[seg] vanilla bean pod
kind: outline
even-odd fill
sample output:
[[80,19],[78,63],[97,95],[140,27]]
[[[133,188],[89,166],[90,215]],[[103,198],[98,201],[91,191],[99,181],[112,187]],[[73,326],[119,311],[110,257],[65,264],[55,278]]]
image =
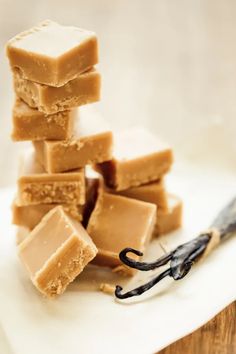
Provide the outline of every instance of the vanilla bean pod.
[[176,249],[165,255],[153,262],[139,262],[127,256],[128,252],[140,256],[144,255],[137,250],[130,248],[126,248],[119,253],[120,260],[127,266],[142,271],[150,271],[165,265],[170,261],[170,267],[146,283],[132,290],[122,294],[123,287],[117,285],[116,287],[115,294],[117,298],[122,299],[140,295],[154,286],[164,278],[168,276],[172,277],[175,280],[179,280],[186,276],[186,275],[190,270],[193,264],[197,262],[203,255],[207,255],[220,241],[230,236],[236,232],[236,198],[234,198],[218,215],[209,229],[190,241],[177,247]]

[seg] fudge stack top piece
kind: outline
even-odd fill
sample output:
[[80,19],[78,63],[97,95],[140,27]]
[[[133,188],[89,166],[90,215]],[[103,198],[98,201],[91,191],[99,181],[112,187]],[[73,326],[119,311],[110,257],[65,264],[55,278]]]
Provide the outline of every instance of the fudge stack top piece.
[[13,73],[14,89],[17,95],[31,107],[37,109],[46,115],[53,114],[86,104],[98,101],[100,98],[100,90],[101,82],[100,75],[94,67],[98,62],[98,44],[96,35],[93,32],[69,26],[63,26],[49,20],[47,20],[27,31],[21,33],[10,40],[7,45],[6,50]]
[[74,79],[80,74],[86,71],[98,63],[98,47],[97,38],[94,32],[89,31],[75,27],[69,26],[62,26],[50,20],[47,20],[29,30],[21,33],[10,40],[7,45],[7,53],[12,69],[18,69],[22,78],[33,82],[56,87],[62,86]]

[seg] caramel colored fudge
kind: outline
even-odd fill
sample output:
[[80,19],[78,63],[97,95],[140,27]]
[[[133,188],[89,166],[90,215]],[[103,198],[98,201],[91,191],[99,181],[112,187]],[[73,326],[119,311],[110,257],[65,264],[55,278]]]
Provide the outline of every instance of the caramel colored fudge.
[[155,204],[157,207],[157,216],[156,223],[153,234],[154,236],[158,236],[175,230],[181,226],[182,222],[182,201],[177,197],[173,195],[166,192],[163,180],[159,180],[161,181],[151,183],[119,192],[114,192],[113,190],[109,190],[108,189],[109,193],[113,193],[121,195],[127,197],[136,199],[142,201]]
[[154,236],[158,236],[162,234],[167,234],[165,233],[171,232],[181,227],[182,223],[182,211],[183,207],[182,202],[178,197],[169,194],[168,197],[168,211],[164,211],[160,210],[157,211],[157,219],[154,231]]
[[30,81],[24,78],[19,70],[14,70],[13,75],[15,93],[30,106],[37,109],[45,114],[52,114],[90,103],[99,101],[100,97],[100,87],[101,85],[100,74],[93,68],[79,75],[75,78],[67,83],[63,86],[57,87],[48,86]]
[[146,130],[142,128],[134,128],[114,135],[114,147],[113,158],[109,161],[97,165],[96,169],[101,172],[105,180],[107,186],[118,191],[124,190],[133,187],[137,186],[160,179],[163,175],[169,171],[173,161],[172,149],[167,145],[155,138],[156,137]]
[[[125,197],[101,192],[98,197],[97,202],[88,223],[87,230],[96,245],[98,249],[98,255],[94,261],[97,265],[106,266],[114,268],[123,264],[119,259],[119,252],[128,246],[143,252],[152,234],[156,219],[156,206],[153,204],[139,201],[134,199],[130,199]],[[124,268],[127,273],[133,274],[135,272],[132,269]]]
[[19,257],[27,270],[35,287],[43,294],[48,297],[53,297],[62,294],[66,288],[83,270],[86,265],[96,256],[97,250],[91,239],[82,225],[65,214],[62,207],[58,206],[45,215],[41,221],[18,247],[19,251]]
[[54,173],[68,171],[78,168],[84,167],[86,165],[109,160],[112,155],[113,138],[112,133],[103,121],[96,116],[91,115],[85,116],[81,114],[80,119],[76,121],[73,135],[71,139],[63,141],[52,141],[48,140],[44,141],[36,141],[33,143],[35,148],[37,158],[48,173]]
[[56,113],[50,115],[46,115],[36,109],[29,106],[23,101],[21,99],[17,98],[14,105],[13,112],[13,123],[12,140],[17,141],[37,140],[52,139],[58,140],[60,139],[64,140],[70,137],[72,133],[74,120],[76,114],[75,109]]
[[84,170],[80,169],[66,173],[67,174],[61,173],[47,174],[35,158],[35,154],[30,150],[28,150],[21,159],[20,170],[18,181],[18,201],[20,205],[45,204],[50,204],[54,203],[63,204],[70,204],[72,203],[81,205],[85,203],[85,183]]
[[[136,187],[133,187],[124,191],[116,192],[114,192],[118,194],[130,198],[132,198],[151,203],[155,204],[157,207],[158,211],[160,210],[166,212],[168,211],[168,198],[163,180],[159,180],[159,181],[150,183]],[[113,190],[108,190],[111,191],[113,194]]]
[[[25,227],[32,230],[51,209],[55,208],[56,204],[45,204],[23,205],[19,205],[17,199],[15,199],[12,206],[12,210],[13,218],[12,222],[16,225]],[[84,206],[73,204],[63,204],[62,206],[64,211],[66,212],[77,221],[82,221],[83,218]]]
[[62,86],[69,81],[73,79],[78,75],[98,63],[98,48],[96,35],[93,32],[70,26],[63,26],[49,20],[43,22],[27,31],[20,33],[10,40],[7,45],[7,55],[12,68],[18,68],[22,74],[22,77],[28,80],[51,86]]

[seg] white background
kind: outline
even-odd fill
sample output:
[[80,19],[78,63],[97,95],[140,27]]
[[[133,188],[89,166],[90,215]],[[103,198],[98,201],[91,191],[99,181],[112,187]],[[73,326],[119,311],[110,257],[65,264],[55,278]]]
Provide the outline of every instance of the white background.
[[47,18],[66,24],[71,24],[96,31],[100,41],[100,67],[103,77],[102,103],[94,105],[113,126],[124,127],[136,124],[142,124],[148,126],[174,146],[176,153],[183,153],[192,159],[199,156],[211,164],[236,164],[235,122],[236,114],[236,2],[232,0],[111,0],[69,0],[65,1],[51,0],[34,1],[30,0],[0,0],[0,151],[0,186],[12,185],[16,179],[17,153],[23,144],[13,144],[9,137],[11,126],[11,108],[13,101],[10,73],[4,51],[4,43],[17,33]]

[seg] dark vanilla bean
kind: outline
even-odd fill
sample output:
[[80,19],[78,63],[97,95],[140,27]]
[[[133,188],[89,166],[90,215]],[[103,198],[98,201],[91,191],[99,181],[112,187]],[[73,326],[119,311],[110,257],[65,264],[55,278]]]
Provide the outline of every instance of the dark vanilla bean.
[[122,299],[124,299],[139,295],[140,295],[147,291],[157,284],[159,281],[168,276],[170,276],[171,269],[167,269],[167,270],[157,276],[145,284],[130,291],[123,294],[121,293],[123,289],[121,286],[116,286],[115,294],[117,298]]
[[151,263],[143,262],[139,262],[127,256],[127,253],[132,253],[139,256],[143,256],[143,253],[137,250],[130,248],[126,248],[120,252],[119,257],[122,262],[126,265],[132,268],[137,269],[143,271],[147,271],[155,269],[160,266],[164,265],[170,260],[172,256],[172,252],[160,258],[156,261]]
[[[143,271],[153,270],[165,265],[170,261],[170,267],[145,284],[125,293],[122,294],[122,286],[116,286],[115,294],[117,298],[124,299],[140,295],[147,291],[154,286],[164,278],[168,276],[172,277],[175,280],[180,280],[186,276],[194,263],[198,261],[204,254],[206,255],[212,248],[216,246],[219,241],[235,233],[236,231],[236,197],[220,212],[209,230],[200,234],[199,236],[188,242],[177,247],[176,249],[153,262],[140,262],[128,257],[126,253],[132,253],[141,257],[143,254],[137,250],[130,248],[126,248],[120,252],[120,260],[127,266]],[[215,237],[218,241],[212,242]]]

